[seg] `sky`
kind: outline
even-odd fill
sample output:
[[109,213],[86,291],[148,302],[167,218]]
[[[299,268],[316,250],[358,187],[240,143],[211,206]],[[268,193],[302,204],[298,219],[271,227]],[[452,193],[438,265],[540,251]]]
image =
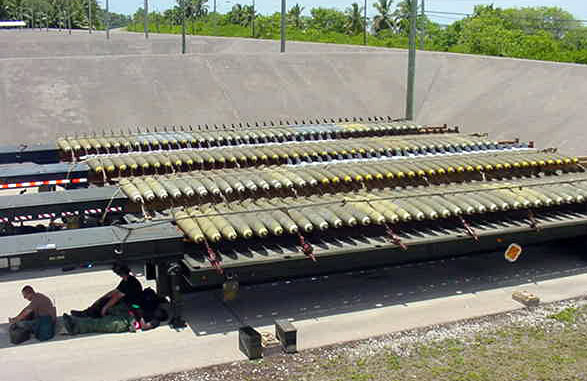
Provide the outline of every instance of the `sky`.
[[[587,0],[461,0],[425,0],[425,9],[432,11],[452,12],[461,13],[471,13],[476,4],[494,4],[500,7],[556,6],[560,7],[570,12],[578,19],[587,20]],[[363,3],[363,0],[287,0],[287,6],[290,7],[298,3],[304,7],[306,14],[312,7],[322,7],[335,8],[343,10],[353,2]],[[119,13],[132,14],[139,8],[143,6],[143,0],[109,0],[111,11]],[[281,0],[256,0],[257,10],[262,14],[274,13],[280,11]],[[234,3],[244,4],[253,0],[216,0],[217,10],[222,13],[228,12]],[[149,0],[149,9],[162,11],[171,7],[177,2],[173,0]],[[449,24],[460,16],[441,16],[431,17],[434,21],[445,24]],[[371,6],[376,0],[368,0],[368,16],[376,15],[376,10]],[[211,11],[214,0],[207,0]],[[98,0],[103,8],[105,0]]]

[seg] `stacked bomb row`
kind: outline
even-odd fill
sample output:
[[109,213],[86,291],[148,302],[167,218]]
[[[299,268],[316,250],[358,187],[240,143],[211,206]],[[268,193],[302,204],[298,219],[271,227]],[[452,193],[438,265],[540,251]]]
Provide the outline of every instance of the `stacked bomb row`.
[[390,186],[405,186],[411,183],[403,181],[418,177],[445,176],[441,181],[446,182],[463,178],[459,175],[466,172],[503,170],[507,173],[515,173],[519,169],[563,169],[567,171],[577,170],[577,159],[557,154],[532,151],[528,152],[523,151],[513,152],[506,151],[487,154],[456,155],[433,158],[369,160],[349,163],[339,163],[286,167],[280,167],[218,170],[205,172],[200,171],[174,175],[134,177],[120,180],[119,185],[128,198],[137,203],[152,202],[156,200],[164,201],[170,198],[172,199],[215,196],[263,192],[274,192],[289,188],[304,189],[311,187],[344,184],[354,184],[361,187],[364,182],[379,181],[379,185]]
[[396,137],[380,138],[364,138],[345,141],[325,141],[321,142],[260,145],[244,147],[234,147],[203,149],[185,149],[181,150],[94,156],[87,159],[87,163],[94,172],[105,172],[109,177],[128,170],[134,174],[139,170],[143,173],[180,170],[205,169],[233,167],[245,167],[276,164],[297,164],[303,162],[317,162],[366,158],[414,155],[421,155],[433,153],[454,153],[505,149],[512,148],[513,144],[503,144],[473,135],[454,135],[432,136],[428,135],[419,137],[412,136],[403,138]]
[[113,134],[100,136],[74,137],[60,138],[57,143],[60,150],[69,157],[72,152],[76,155],[91,153],[112,153],[138,151],[167,150],[185,148],[195,148],[276,142],[300,141],[334,139],[342,139],[356,137],[398,135],[443,132],[450,131],[443,127],[425,127],[409,122],[391,122],[387,123],[349,123],[278,127],[253,128],[234,130],[161,131]]
[[172,210],[173,216],[177,224],[187,237],[197,243],[208,241],[217,243],[223,240],[231,241],[256,237],[262,238],[315,231],[323,231],[345,227],[392,224],[417,220],[431,220],[466,215],[481,214],[518,209],[529,209],[567,203],[584,203],[587,196],[587,180],[571,183],[563,183],[522,187],[512,184],[491,189],[463,190],[451,193],[446,189],[436,194],[406,196],[400,192],[385,190],[374,192],[362,192],[342,197],[335,195],[312,196],[305,198],[282,198],[249,200],[239,203],[229,203],[217,205],[208,204],[183,210]]

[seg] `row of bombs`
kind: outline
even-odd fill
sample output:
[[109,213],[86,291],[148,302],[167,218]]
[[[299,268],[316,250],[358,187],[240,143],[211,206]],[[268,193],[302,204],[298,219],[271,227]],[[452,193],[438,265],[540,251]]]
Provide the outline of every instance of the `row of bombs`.
[[311,140],[342,139],[356,137],[396,135],[443,132],[445,128],[424,127],[413,123],[405,122],[392,122],[388,123],[310,125],[294,127],[272,127],[237,130],[162,131],[158,132],[147,132],[112,135],[60,138],[57,142],[59,149],[66,154],[84,152],[110,153],[134,151],[146,151],[160,149],[168,149],[239,145],[244,144],[258,144],[272,142],[303,141]]
[[247,200],[239,203],[211,204],[172,210],[172,216],[178,226],[188,238],[197,243],[209,242],[217,243],[223,240],[234,241],[240,238],[247,239],[255,237],[262,238],[287,234],[306,233],[346,227],[392,224],[400,222],[432,220],[457,216],[479,214],[517,209],[527,209],[565,203],[583,203],[587,195],[587,180],[579,183],[546,185],[521,188],[515,187],[455,193],[449,193],[398,198],[395,192],[384,190],[376,192],[348,194],[343,197],[332,195],[313,196],[302,198],[282,198]]
[[500,170],[508,172],[528,168],[561,168],[572,169],[577,160],[559,154],[534,152],[524,153],[500,153],[469,155],[447,156],[434,159],[394,160],[390,159],[384,160],[291,167],[272,167],[260,169],[230,169],[169,175],[134,177],[120,179],[119,186],[129,199],[137,203],[152,202],[156,200],[164,201],[169,198],[178,199],[184,197],[230,196],[237,194],[278,191],[289,188],[304,189],[311,187],[347,184],[361,186],[366,182],[379,181],[379,185],[392,186],[403,186],[411,184],[402,180],[443,175],[442,182],[464,179],[460,175],[468,172]]
[[405,156],[410,154],[417,155],[432,153],[452,153],[480,151],[511,148],[512,146],[490,141],[474,136],[456,136],[437,138],[428,136],[418,139],[366,138],[343,141],[326,141],[318,143],[299,143],[280,145],[267,145],[243,147],[234,147],[207,149],[188,149],[142,153],[132,153],[116,155],[101,155],[89,157],[86,162],[93,171],[98,172],[104,171],[110,176],[116,172],[122,172],[129,170],[134,173],[139,170],[143,172],[179,169],[185,164],[189,169],[202,168],[246,167],[273,164],[298,164],[302,162],[319,162],[335,160]]

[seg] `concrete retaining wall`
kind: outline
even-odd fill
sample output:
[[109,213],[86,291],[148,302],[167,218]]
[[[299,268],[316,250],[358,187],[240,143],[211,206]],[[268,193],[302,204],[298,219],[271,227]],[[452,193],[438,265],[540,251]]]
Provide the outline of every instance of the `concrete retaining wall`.
[[[3,133],[0,137],[0,143],[31,142],[53,139],[57,135],[103,129],[151,125],[246,121],[307,116],[404,115],[406,52],[394,50],[378,50],[372,52],[266,53],[231,53],[180,55],[117,55],[41,58],[0,58],[0,118]],[[425,52],[418,55],[417,100],[417,120],[426,123],[460,124],[467,131],[489,131],[494,138],[518,137],[536,140],[540,146],[558,146],[568,152],[586,154],[585,101],[587,97],[587,66]]]

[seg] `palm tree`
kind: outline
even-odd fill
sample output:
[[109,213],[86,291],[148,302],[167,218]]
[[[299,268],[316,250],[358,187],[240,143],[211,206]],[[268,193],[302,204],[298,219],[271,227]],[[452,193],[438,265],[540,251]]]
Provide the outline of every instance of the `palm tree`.
[[229,20],[232,24],[235,24],[240,25],[242,21],[243,15],[243,7],[241,4],[237,3],[237,4],[233,5],[232,9],[228,13],[227,15]]
[[378,10],[379,14],[374,17],[373,22],[373,29],[376,34],[383,30],[388,29],[393,29],[394,25],[394,21],[392,15],[391,7],[392,7],[393,0],[380,0],[372,5]]
[[348,34],[354,35],[358,34],[362,32],[364,27],[364,22],[362,14],[363,10],[363,7],[361,7],[356,3],[352,3],[350,8],[347,8],[346,13],[347,19],[345,25],[345,29]]
[[180,6],[175,6],[174,8],[170,9],[164,11],[163,16],[165,20],[169,20],[171,23],[171,25],[181,25],[184,15],[183,8],[183,3],[182,1]]
[[[407,35],[409,33],[410,23],[411,5],[411,1],[418,1],[416,0],[403,0],[398,3],[396,8],[393,14],[396,31]],[[417,19],[418,24],[422,23],[421,22],[421,18],[418,14]],[[418,9],[419,7],[418,3],[417,5]]]
[[230,23],[247,27],[251,25],[253,19],[256,12],[252,5],[243,5],[236,3],[232,8],[227,14]]
[[9,19],[10,17],[8,12],[7,5],[3,2],[5,1],[0,1],[0,20]]
[[204,17],[208,14],[208,6],[207,4],[208,0],[192,0],[191,3],[192,13],[195,18],[199,18]]
[[4,3],[5,10],[6,14],[4,17],[11,19],[20,19],[24,18],[23,12],[26,8],[25,0],[9,0]]
[[296,28],[299,29],[303,29],[303,21],[301,16],[304,9],[305,8],[296,3],[289,11],[288,14],[288,22]]
[[185,17],[191,20],[191,34],[194,34],[194,23],[196,19],[203,17],[207,15],[208,9],[207,0],[187,0],[183,1],[185,9]]

